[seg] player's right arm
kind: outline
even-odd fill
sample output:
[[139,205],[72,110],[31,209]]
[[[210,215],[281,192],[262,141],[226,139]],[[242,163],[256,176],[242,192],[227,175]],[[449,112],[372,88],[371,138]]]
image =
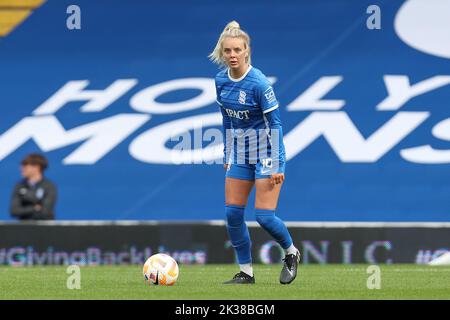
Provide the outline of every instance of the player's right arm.
[[216,83],[216,101],[219,105],[219,109],[221,110],[222,116],[222,134],[224,147],[223,150],[223,159],[224,169],[226,170],[228,167],[228,162],[230,154],[231,142],[231,120],[225,110],[223,106],[223,104],[220,100],[219,88],[218,87]]
[[220,107],[221,108],[223,122],[222,120],[222,133],[224,146],[223,151],[224,156],[223,157],[224,169],[227,169],[229,165],[229,161],[231,144],[231,121],[228,115],[225,111],[225,110],[221,105]]

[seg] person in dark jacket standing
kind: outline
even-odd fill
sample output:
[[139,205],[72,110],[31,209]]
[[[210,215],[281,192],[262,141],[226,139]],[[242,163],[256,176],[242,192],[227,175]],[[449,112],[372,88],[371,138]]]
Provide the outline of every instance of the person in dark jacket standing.
[[25,157],[21,163],[21,173],[24,179],[16,184],[12,195],[11,208],[11,216],[23,220],[51,220],[55,219],[54,207],[56,202],[57,194],[57,190],[54,184],[44,177],[44,172],[48,166],[48,162],[46,158],[40,154],[32,153]]

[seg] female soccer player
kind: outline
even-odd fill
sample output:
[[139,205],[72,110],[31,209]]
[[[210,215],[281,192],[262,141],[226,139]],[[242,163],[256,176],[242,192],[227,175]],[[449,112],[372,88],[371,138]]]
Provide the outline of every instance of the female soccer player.
[[256,194],[255,204],[256,220],[285,250],[284,264],[280,276],[280,283],[289,284],[295,279],[300,256],[284,223],[275,214],[281,187],[284,180],[285,154],[278,102],[270,83],[263,73],[251,65],[250,37],[242,30],[236,21],[232,21],[225,28],[221,34],[214,50],[209,56],[212,61],[225,68],[216,75],[215,81],[217,98],[223,117],[224,151],[224,167],[226,171],[225,186],[225,209],[228,235],[236,252],[241,271],[224,284],[250,284],[255,283],[252,266],[251,243],[247,226],[244,220],[244,211],[250,192],[255,184]]

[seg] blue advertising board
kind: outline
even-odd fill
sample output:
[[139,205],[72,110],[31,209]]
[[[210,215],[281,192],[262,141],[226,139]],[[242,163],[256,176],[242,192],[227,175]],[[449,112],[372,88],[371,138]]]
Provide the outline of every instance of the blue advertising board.
[[[221,115],[215,100],[214,76],[220,70],[207,59],[225,25],[235,19],[251,36],[252,64],[263,71],[272,82],[280,106],[287,160],[286,176],[277,210],[278,215],[288,221],[450,221],[450,46],[450,22],[443,13],[450,10],[449,1],[232,1],[222,2],[200,1],[77,1],[80,17],[80,29],[68,28],[71,1],[49,1],[39,7],[21,24],[0,42],[0,219],[9,220],[9,202],[13,186],[20,179],[19,162],[26,154],[38,151],[48,157],[51,166],[45,175],[58,186],[57,220],[193,220],[224,219],[224,177],[221,139],[212,139],[221,127]],[[253,220],[253,196],[249,201],[247,219]],[[182,139],[192,145],[192,149],[177,149]]]

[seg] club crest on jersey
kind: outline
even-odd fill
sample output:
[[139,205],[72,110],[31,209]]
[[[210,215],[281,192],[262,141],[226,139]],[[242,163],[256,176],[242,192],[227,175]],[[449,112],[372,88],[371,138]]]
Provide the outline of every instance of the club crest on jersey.
[[245,91],[240,90],[239,93],[239,97],[238,102],[241,104],[245,104],[246,96],[246,95]]

